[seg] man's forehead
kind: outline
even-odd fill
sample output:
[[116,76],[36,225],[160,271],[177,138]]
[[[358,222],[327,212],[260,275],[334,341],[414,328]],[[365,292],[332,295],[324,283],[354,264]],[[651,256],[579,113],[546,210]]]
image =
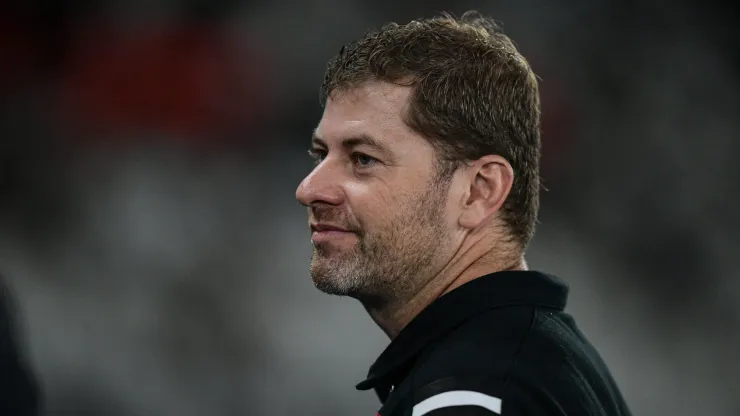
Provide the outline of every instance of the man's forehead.
[[323,115],[314,135],[326,141],[341,140],[349,136],[371,135],[381,140],[403,140],[413,133],[403,121],[402,116],[407,104],[410,93],[410,88],[383,82],[371,82],[355,88],[333,92],[327,100]]

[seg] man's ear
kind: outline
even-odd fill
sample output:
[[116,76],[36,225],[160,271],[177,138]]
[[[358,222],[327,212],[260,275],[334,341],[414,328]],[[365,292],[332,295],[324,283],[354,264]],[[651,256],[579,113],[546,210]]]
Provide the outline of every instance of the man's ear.
[[476,229],[485,223],[502,207],[512,188],[514,177],[513,169],[510,163],[502,157],[497,155],[486,155],[467,167],[469,189],[463,202],[463,210],[459,220],[460,226],[469,229]]

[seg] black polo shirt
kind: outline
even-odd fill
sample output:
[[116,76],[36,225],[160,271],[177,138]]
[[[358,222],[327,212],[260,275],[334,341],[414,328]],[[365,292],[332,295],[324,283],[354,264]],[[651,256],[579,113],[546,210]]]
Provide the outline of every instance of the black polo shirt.
[[508,271],[490,274],[467,283],[439,298],[420,313],[402,330],[372,366],[367,379],[356,385],[359,390],[375,389],[383,405],[377,414],[381,416],[437,416],[454,415],[555,416],[566,415],[621,416],[630,414],[619,390],[602,358],[577,327],[572,317],[564,312],[568,291],[567,285],[554,276],[532,271]]

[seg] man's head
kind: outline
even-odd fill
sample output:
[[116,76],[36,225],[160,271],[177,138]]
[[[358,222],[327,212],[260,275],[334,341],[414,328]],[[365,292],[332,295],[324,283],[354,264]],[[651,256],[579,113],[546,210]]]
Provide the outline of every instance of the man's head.
[[[489,20],[469,12],[458,20],[448,16],[411,22],[405,25],[390,24],[342,48],[328,65],[321,94],[324,113],[313,138],[312,152],[317,158],[317,166],[298,188],[297,199],[308,208],[313,231],[312,277],[319,288],[330,293],[354,296],[364,300],[407,297],[441,270],[472,238],[503,252],[521,254],[533,235],[539,201],[539,94],[535,75],[508,38]],[[344,233],[326,231],[334,227],[350,231]]]

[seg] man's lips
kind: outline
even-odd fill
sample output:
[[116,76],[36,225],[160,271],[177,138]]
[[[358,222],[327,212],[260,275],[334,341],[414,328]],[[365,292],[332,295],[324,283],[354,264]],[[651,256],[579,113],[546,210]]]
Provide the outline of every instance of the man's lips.
[[310,224],[311,232],[328,232],[332,231],[341,232],[351,232],[344,228],[337,226],[329,224],[319,223],[314,223]]
[[310,227],[312,231],[312,235],[311,239],[313,243],[318,243],[348,236],[355,233],[342,227],[337,226],[328,224],[317,223],[315,224],[311,224]]

